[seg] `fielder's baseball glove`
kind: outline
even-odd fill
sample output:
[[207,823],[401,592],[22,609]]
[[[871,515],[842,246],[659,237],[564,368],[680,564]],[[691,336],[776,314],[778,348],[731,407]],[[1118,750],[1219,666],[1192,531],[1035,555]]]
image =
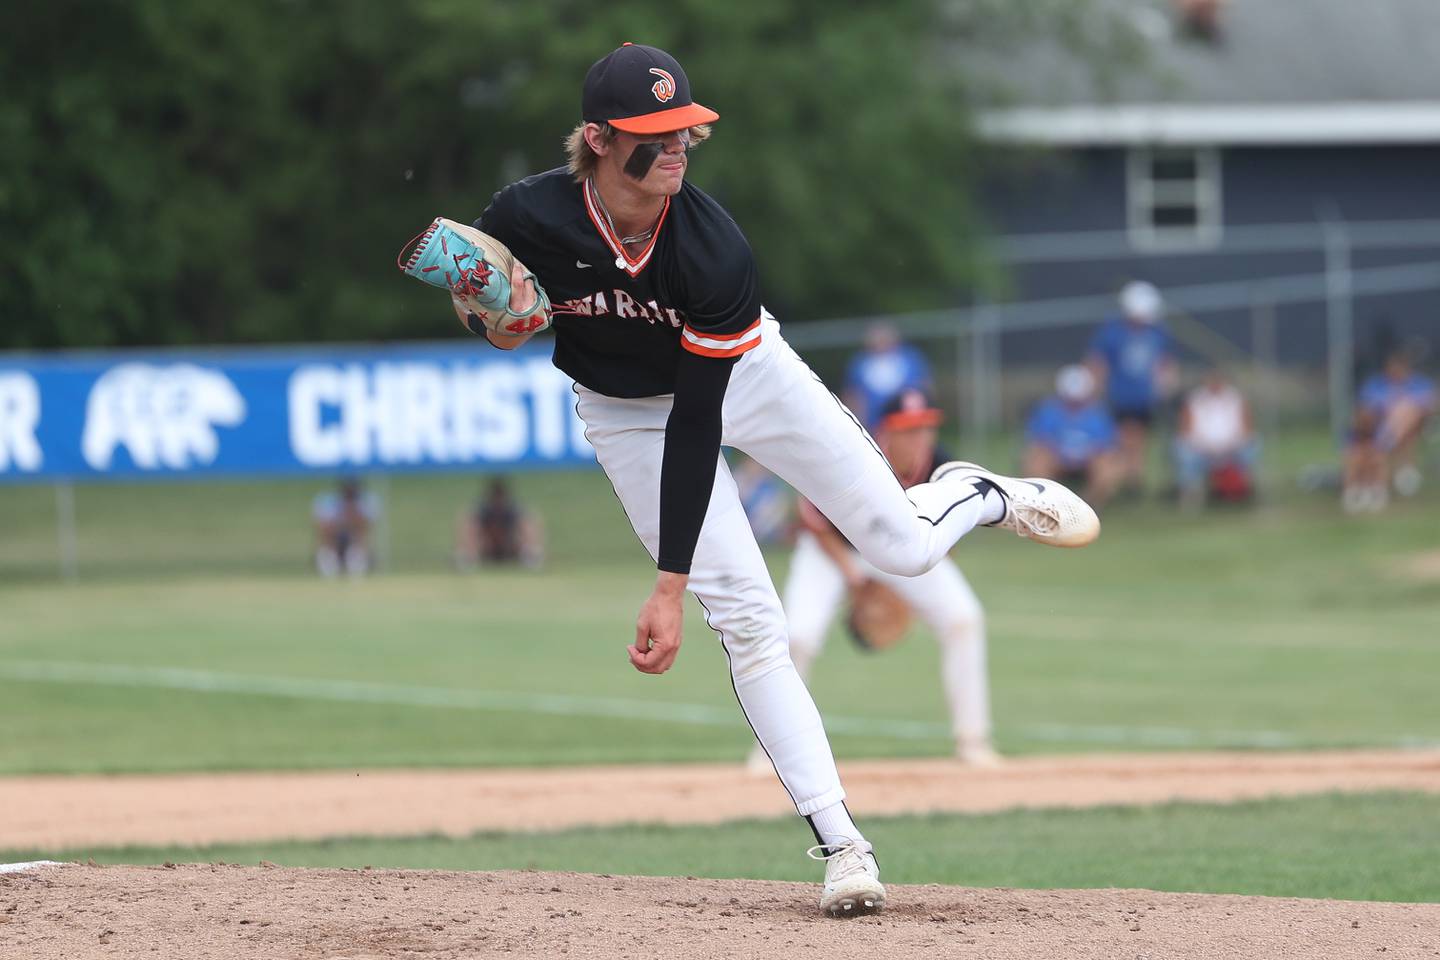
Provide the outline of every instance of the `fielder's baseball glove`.
[[[405,273],[431,285],[449,290],[454,298],[487,328],[498,334],[516,336],[538,332],[550,327],[552,314],[549,298],[528,269],[524,275],[531,281],[538,298],[532,308],[521,315],[510,310],[511,285],[510,276],[516,258],[503,243],[473,227],[444,218],[436,218],[422,234],[404,246],[397,258],[397,266]],[[466,320],[465,325],[475,333],[483,333]]]
[[849,632],[856,645],[867,651],[883,650],[898,644],[904,637],[910,624],[911,612],[909,605],[893,590],[877,580],[866,580],[860,587],[851,592],[852,607],[847,622]]

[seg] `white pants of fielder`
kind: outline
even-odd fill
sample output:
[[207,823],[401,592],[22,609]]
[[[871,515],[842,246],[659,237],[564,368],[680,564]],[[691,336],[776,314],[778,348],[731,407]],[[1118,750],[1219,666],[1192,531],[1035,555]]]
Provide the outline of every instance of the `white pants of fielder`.
[[[917,576],[933,568],[982,517],[986,500],[965,482],[945,481],[903,488],[869,435],[785,342],[776,322],[766,315],[760,344],[737,360],[723,407],[723,444],[742,450],[812,501],[876,569],[898,576]],[[717,458],[717,478],[694,556],[689,582],[726,654],[737,699],[759,743],[763,746],[800,815],[807,817],[840,804],[845,796],[818,710],[791,660],[785,613],[740,502],[736,487],[723,458]],[[658,552],[660,474],[671,396],[631,399],[611,398],[577,385],[578,409],[588,437],[639,539],[654,558]]]
[[[950,710],[952,731],[960,753],[990,746],[991,726],[986,659],[986,640],[983,608],[957,565],[947,557],[918,577],[900,577],[880,571],[862,557],[856,560],[862,574],[893,589],[930,628],[940,645],[942,682]],[[823,549],[815,536],[807,531],[798,535],[782,597],[787,617],[791,657],[802,679],[808,677],[811,665],[822,650],[833,619],[849,593],[842,571]]]

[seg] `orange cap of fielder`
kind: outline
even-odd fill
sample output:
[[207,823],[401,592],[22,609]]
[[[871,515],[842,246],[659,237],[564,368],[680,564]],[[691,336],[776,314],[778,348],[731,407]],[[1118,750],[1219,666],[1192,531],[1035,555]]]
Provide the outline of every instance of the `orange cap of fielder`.
[[938,427],[943,421],[943,413],[925,390],[918,388],[906,388],[890,398],[881,411],[880,425],[884,430],[895,431],[926,427]]

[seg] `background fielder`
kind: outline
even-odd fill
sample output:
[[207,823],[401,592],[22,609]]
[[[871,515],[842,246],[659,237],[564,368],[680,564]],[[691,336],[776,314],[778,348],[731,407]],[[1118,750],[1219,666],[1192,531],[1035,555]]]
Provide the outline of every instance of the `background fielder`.
[[[872,579],[894,590],[929,627],[940,645],[942,682],[950,712],[956,755],[962,762],[990,766],[1000,761],[992,744],[984,614],[980,602],[956,564],[948,556],[922,575],[911,578],[889,575],[867,562],[811,502],[801,497],[798,508],[801,523],[782,596],[788,627],[791,658],[801,678],[808,678],[812,665],[824,646],[832,621],[850,594]],[[910,389],[893,396],[878,412],[876,439],[903,486],[908,488],[924,481],[946,459],[936,442],[943,415],[923,390]],[[752,771],[769,770],[769,763],[757,745],[746,764]]]

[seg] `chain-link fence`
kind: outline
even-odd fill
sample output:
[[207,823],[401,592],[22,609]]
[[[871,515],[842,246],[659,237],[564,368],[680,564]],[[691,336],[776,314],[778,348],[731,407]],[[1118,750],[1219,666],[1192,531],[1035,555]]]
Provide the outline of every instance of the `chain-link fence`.
[[[1018,269],[1040,263],[1090,264],[1096,276],[1146,276],[1151,265],[1163,259],[1170,275],[1186,275],[1187,282],[1165,286],[1167,323],[1189,381],[1212,364],[1225,367],[1251,399],[1261,431],[1273,437],[1293,428],[1340,438],[1346,430],[1358,378],[1376,370],[1388,349],[1408,346],[1425,367],[1427,345],[1440,337],[1440,222],[1320,223],[1231,228],[1220,245],[1187,256],[1171,252],[1152,258],[1137,254],[1122,231],[1001,238],[995,245],[999,257]],[[984,450],[996,435],[1015,431],[1029,406],[1050,390],[1057,367],[1084,359],[1095,330],[1118,310],[1110,292],[973,304],[924,313],[840,319],[787,326],[786,337],[830,383],[839,384],[848,357],[861,347],[867,328],[884,321],[930,356],[940,402],[960,418],[966,444]],[[1306,272],[1228,278],[1238,260],[1278,253],[1309,254],[1317,268]]]

